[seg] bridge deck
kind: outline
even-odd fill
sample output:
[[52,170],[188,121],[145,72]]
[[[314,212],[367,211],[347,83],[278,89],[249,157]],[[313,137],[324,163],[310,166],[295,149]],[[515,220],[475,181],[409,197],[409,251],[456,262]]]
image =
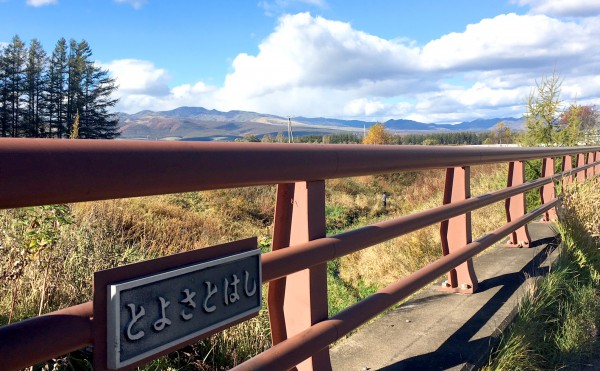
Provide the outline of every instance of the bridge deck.
[[495,342],[499,330],[503,330],[515,314],[517,301],[523,294],[527,277],[536,277],[548,271],[549,264],[558,254],[552,252],[556,246],[555,233],[550,225],[542,223],[530,223],[529,228],[532,240],[532,248],[512,249],[497,246],[475,259],[474,266],[480,285],[479,291],[472,295],[444,293],[437,291],[438,283],[424,290],[409,301],[366,326],[331,350],[333,370],[368,370],[469,369],[488,360],[490,344]]

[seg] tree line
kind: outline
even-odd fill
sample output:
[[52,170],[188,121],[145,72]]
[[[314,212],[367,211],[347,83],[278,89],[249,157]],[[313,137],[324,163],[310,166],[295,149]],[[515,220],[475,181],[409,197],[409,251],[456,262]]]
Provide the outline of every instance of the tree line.
[[78,42],[72,39],[68,42],[62,37],[49,56],[37,39],[32,39],[28,47],[16,34],[7,46],[0,48],[0,137],[68,138],[73,134],[80,138],[114,138],[118,136],[118,118],[108,110],[118,102],[111,95],[117,88],[114,78],[109,76],[108,71],[97,66],[93,61],[91,46],[84,40]]
[[[469,145],[492,144],[503,144],[514,143],[515,139],[515,134],[507,127],[502,123],[500,123],[490,131],[482,132],[470,132],[466,131],[456,132],[431,133],[417,134],[407,134],[399,135],[390,133],[382,123],[377,123],[371,127],[365,138],[357,133],[338,133],[322,135],[313,134],[294,137],[294,143],[313,143],[336,144],[386,144],[409,145]],[[250,134],[235,140],[241,142],[288,143],[287,137],[280,133],[275,138],[269,134],[261,136]]]
[[499,122],[492,130],[483,132],[475,132],[463,131],[434,133],[412,134],[395,135],[386,129],[384,123],[377,123],[371,127],[361,142],[365,144],[386,144],[409,145],[470,145],[493,144],[502,144],[513,143],[515,138],[512,132],[503,122]]

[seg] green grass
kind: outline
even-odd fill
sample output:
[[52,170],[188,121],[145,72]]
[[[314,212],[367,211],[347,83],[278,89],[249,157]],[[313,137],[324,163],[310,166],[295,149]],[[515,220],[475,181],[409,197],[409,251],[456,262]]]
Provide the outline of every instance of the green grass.
[[600,346],[598,339],[600,324],[600,217],[600,185],[594,181],[577,185],[566,191],[564,201],[559,210],[559,219],[558,228],[562,237],[562,243],[560,255],[551,273],[531,284],[519,305],[518,313],[515,320],[503,335],[499,345],[492,354],[487,370],[539,370],[580,369],[596,359]]

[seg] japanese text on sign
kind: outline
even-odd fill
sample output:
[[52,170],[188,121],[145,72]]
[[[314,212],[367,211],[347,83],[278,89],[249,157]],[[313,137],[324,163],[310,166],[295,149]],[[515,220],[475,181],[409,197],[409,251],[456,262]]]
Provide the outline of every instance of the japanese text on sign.
[[108,286],[110,300],[108,304],[109,320],[107,365],[114,370],[127,365],[181,342],[191,339],[256,312],[261,308],[261,283],[260,254],[258,249],[146,277]]

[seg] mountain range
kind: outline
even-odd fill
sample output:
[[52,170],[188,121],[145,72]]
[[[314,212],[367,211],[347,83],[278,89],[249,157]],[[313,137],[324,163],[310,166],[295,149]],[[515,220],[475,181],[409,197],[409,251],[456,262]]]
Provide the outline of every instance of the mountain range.
[[[118,113],[121,139],[176,140],[207,141],[232,140],[249,135],[254,135],[260,138],[265,135],[275,136],[280,132],[287,132],[288,118],[274,115],[235,110],[226,112],[211,110],[201,107],[180,107],[169,111],[142,111],[135,114]],[[515,118],[490,118],[452,124],[444,124],[424,123],[412,120],[392,119],[385,122],[385,128],[397,134],[460,131],[488,131],[501,121],[514,130],[520,130],[523,125],[523,120]],[[292,117],[291,122],[294,135],[298,136],[316,134],[321,135],[337,133],[360,133],[376,123],[373,121],[347,120],[328,118],[322,118]]]

